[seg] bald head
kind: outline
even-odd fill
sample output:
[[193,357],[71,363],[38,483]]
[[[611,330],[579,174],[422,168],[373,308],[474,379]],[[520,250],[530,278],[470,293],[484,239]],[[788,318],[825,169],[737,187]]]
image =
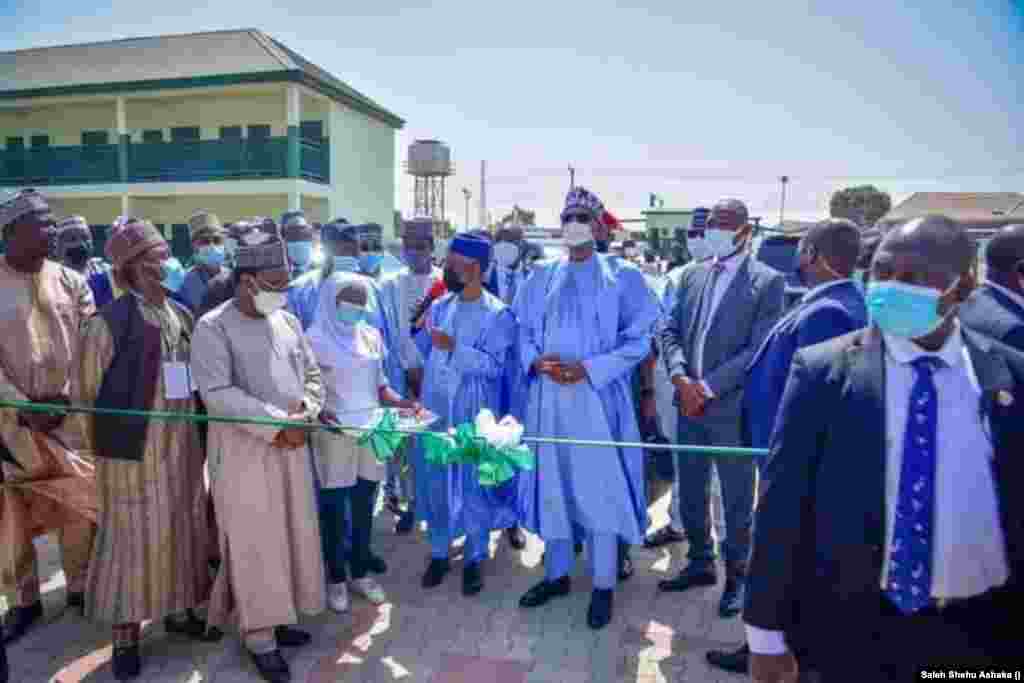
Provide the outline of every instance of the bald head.
[[825,259],[830,267],[840,276],[846,278],[850,276],[856,268],[861,248],[861,234],[859,229],[852,221],[845,219],[826,219],[813,226],[803,238],[804,248],[812,247],[817,255]]
[[873,269],[877,275],[880,269],[886,271],[897,267],[908,274],[912,271],[915,279],[921,281],[910,284],[924,284],[928,281],[937,283],[943,281],[948,285],[957,278],[970,271],[975,255],[975,247],[968,233],[957,221],[941,215],[933,215],[914,219],[894,228],[884,237],[875,255]]
[[1018,270],[1024,263],[1024,224],[1016,224],[1007,226],[1001,230],[991,239],[986,248],[985,257],[989,277],[1001,283],[1004,278],[1011,283],[1018,279]]

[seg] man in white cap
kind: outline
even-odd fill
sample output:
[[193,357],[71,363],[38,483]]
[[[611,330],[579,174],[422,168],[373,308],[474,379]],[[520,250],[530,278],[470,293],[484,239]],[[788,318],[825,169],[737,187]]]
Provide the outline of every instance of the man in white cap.
[[[83,445],[82,422],[64,415],[5,409],[0,410],[0,555],[4,588],[14,593],[13,605],[6,615],[4,630],[8,643],[20,637],[43,615],[37,557],[33,544],[34,536],[56,531],[68,587],[68,605],[82,610],[89,558],[97,513],[97,496],[92,464],[76,452]],[[80,328],[95,311],[91,291],[80,274],[47,259],[54,218],[46,200],[33,190],[25,190],[0,205],[0,226],[8,250],[0,259],[0,322],[0,399],[64,404],[72,400],[77,382],[74,373],[81,351]]]

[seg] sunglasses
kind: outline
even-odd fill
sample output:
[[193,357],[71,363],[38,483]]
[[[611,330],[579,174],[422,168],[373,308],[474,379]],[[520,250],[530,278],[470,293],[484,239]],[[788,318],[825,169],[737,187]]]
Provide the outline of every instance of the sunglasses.
[[575,222],[586,223],[591,223],[591,218],[589,214],[575,213],[571,213],[567,214],[563,217],[563,223]]

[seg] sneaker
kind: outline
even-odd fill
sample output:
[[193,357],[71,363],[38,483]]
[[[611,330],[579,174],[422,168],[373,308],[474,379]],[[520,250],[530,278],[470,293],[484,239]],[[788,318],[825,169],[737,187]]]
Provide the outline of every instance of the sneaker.
[[379,605],[387,602],[387,597],[382,587],[371,577],[350,580],[349,586],[352,592],[363,597],[371,603],[375,605]]
[[348,611],[349,607],[348,585],[344,582],[333,584],[328,584],[327,589],[327,600],[329,605],[332,610],[338,613],[344,613]]

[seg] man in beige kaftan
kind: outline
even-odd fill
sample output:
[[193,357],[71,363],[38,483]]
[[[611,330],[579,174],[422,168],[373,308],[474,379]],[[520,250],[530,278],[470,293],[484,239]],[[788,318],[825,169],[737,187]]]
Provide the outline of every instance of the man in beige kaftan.
[[[76,451],[82,440],[81,420],[11,409],[0,409],[0,455],[3,461],[0,477],[0,569],[4,591],[14,590],[14,604],[6,618],[4,631],[9,642],[23,635],[42,614],[39,575],[33,537],[52,531],[57,533],[67,582],[69,606],[81,608],[96,518],[96,490],[92,464]],[[44,198],[27,190],[0,206],[0,221],[8,252],[0,260],[0,400],[64,403],[72,397],[75,366],[80,348],[80,326],[95,310],[90,289],[81,275],[46,258],[54,218]]]
[[[203,474],[203,458],[195,423],[96,414],[89,421],[88,438],[95,457],[100,499],[99,523],[87,587],[86,616],[114,626],[113,670],[119,681],[137,677],[141,668],[139,622],[164,617],[166,630],[204,641],[217,640],[221,633],[209,629],[191,610],[208,599],[211,581],[206,493]],[[106,409],[195,413],[195,401],[186,375],[193,321],[188,311],[169,298],[168,289],[174,288],[179,270],[161,233],[148,221],[130,219],[111,235],[108,245],[116,279],[130,291],[104,307],[87,325],[81,363],[80,402]]]
[[[216,579],[209,614],[211,622],[222,624],[229,611],[236,611],[245,643],[262,675],[269,681],[288,681],[290,675],[278,647],[308,643],[308,634],[287,626],[297,623],[299,614],[317,614],[325,607],[325,580],[310,455],[304,429],[211,422],[208,437],[208,455],[220,533],[222,565]],[[241,238],[236,257],[236,297],[208,313],[198,323],[192,349],[192,369],[210,416],[251,417],[306,422],[317,418],[325,397],[319,369],[297,319],[283,309],[289,274],[284,243],[275,224],[266,224]]]

